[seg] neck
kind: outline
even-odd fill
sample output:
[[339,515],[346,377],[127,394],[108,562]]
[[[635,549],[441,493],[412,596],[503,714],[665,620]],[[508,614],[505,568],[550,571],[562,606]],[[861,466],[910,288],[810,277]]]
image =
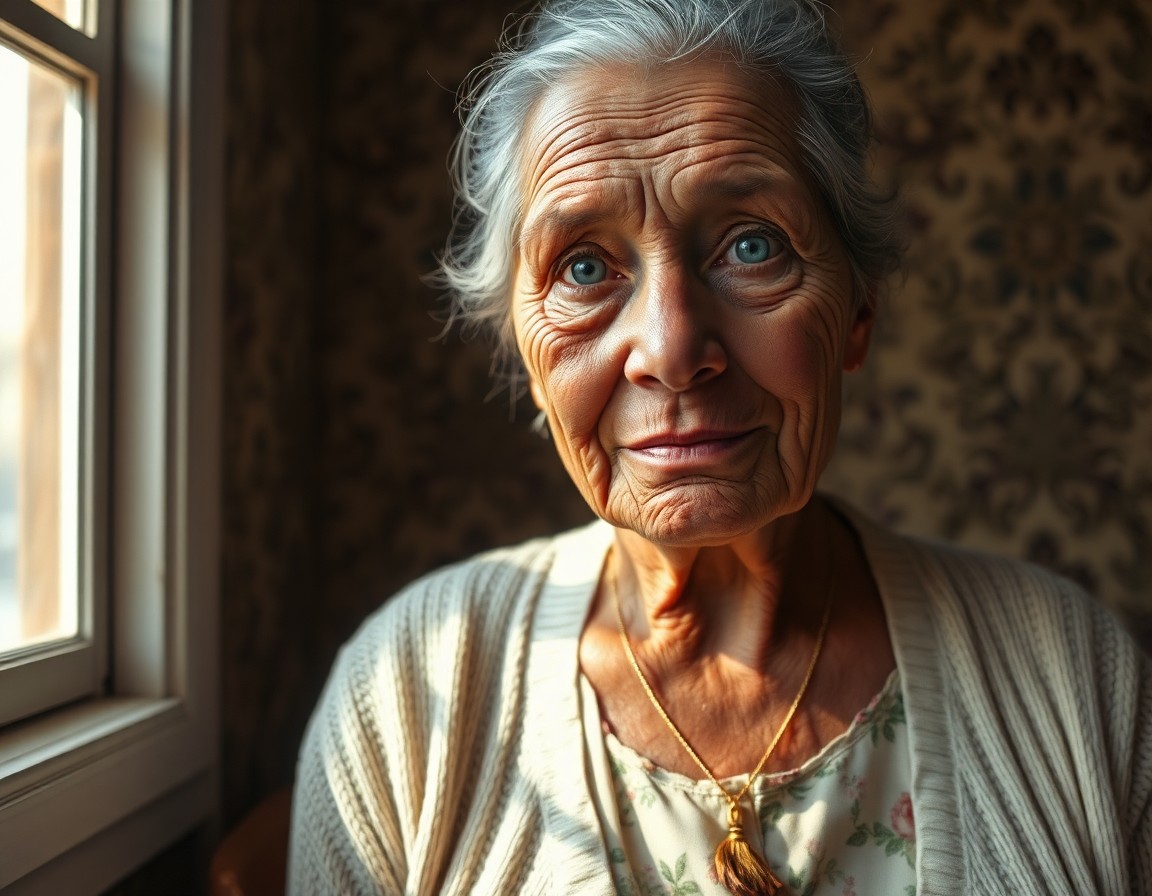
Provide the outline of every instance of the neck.
[[723,546],[682,548],[656,545],[630,532],[620,531],[607,574],[614,578],[627,629],[632,637],[644,643],[645,653],[668,662],[691,662],[705,655],[725,655],[753,669],[763,669],[765,661],[796,628],[817,630],[824,609],[831,577],[831,540],[843,534],[833,514],[817,499],[797,513],[773,522],[765,529]]

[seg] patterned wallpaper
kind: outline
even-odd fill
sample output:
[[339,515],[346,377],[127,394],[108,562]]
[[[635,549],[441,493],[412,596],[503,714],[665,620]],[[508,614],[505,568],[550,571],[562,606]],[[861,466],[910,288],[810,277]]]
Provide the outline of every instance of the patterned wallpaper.
[[268,791],[290,780],[300,734],[338,647],[373,608],[424,571],[491,546],[574,525],[591,517],[556,461],[552,447],[529,431],[526,411],[514,414],[506,392],[491,397],[488,351],[482,343],[442,334],[436,294],[421,283],[445,237],[451,205],[446,169],[447,149],[455,133],[454,90],[468,70],[491,51],[507,10],[505,3],[402,0],[231,0],[228,274],[225,408],[223,606],[223,800],[226,825]]
[[912,237],[903,281],[893,286],[871,362],[851,385],[839,456],[828,486],[900,528],[944,537],[1044,564],[1075,578],[1115,607],[1134,613],[1152,611],[1152,53],[1150,7],[1135,0],[937,0],[925,3],[843,2],[845,28],[878,111],[879,175],[903,189]]
[[[370,610],[419,572],[483,548],[576,524],[589,516],[548,445],[529,431],[532,414],[491,391],[485,346],[440,333],[435,295],[420,282],[443,240],[450,210],[444,159],[454,131],[453,92],[465,72],[491,50],[508,5],[486,0],[232,0],[223,602],[225,822],[290,775],[300,731],[338,645]],[[1152,612],[1152,57],[1148,10],[1133,0],[841,0],[844,27],[876,106],[883,139],[877,173],[905,194],[911,237],[906,274],[887,298],[871,360],[851,382],[840,451],[825,481],[829,488],[896,526],[1036,560],[1074,575],[1111,604]]]

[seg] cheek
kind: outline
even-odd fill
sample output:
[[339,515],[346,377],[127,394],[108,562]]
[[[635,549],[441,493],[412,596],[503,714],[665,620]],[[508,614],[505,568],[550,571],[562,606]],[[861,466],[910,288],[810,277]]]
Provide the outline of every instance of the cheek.
[[534,396],[547,415],[556,450],[571,476],[582,489],[593,488],[605,469],[607,460],[597,437],[598,428],[615,389],[616,382],[610,358],[603,341],[586,334],[575,334],[553,327],[544,315],[537,312],[526,319],[517,320],[517,337],[523,360],[530,377]]
[[611,396],[614,382],[608,371],[608,366],[596,350],[597,345],[584,342],[574,344],[566,340],[554,340],[551,351],[543,353],[541,381],[549,405],[548,410],[567,436],[573,439],[591,438]]
[[612,483],[612,460],[600,436],[601,427],[614,395],[615,380],[607,374],[608,364],[599,363],[595,352],[587,346],[571,352],[562,352],[550,368],[546,388],[548,404],[546,409],[552,433],[552,440],[558,455],[573,482],[595,512],[602,515],[607,505]]
[[542,311],[538,302],[531,306],[527,314],[514,316],[518,348],[526,369],[533,383],[534,392],[545,410],[565,416],[564,410],[580,395],[581,387],[596,368],[594,340],[556,327]]
[[582,429],[587,415],[593,411],[599,391],[597,373],[605,373],[607,366],[601,328],[569,327],[567,319],[557,320],[549,308],[548,286],[522,283],[513,298],[512,319],[517,345],[526,370],[532,380],[534,396],[552,419],[553,429],[558,424],[566,428]]
[[811,404],[813,400],[826,398],[828,386],[837,380],[839,347],[834,335],[836,330],[833,322],[821,315],[809,313],[804,309],[795,307],[764,316],[753,325],[742,327],[734,340],[741,365],[754,381],[786,403]]

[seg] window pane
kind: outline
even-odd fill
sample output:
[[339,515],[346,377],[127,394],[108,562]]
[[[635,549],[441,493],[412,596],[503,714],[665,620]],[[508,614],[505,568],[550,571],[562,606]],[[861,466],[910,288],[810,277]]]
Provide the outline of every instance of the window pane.
[[0,230],[0,652],[77,635],[80,609],[78,601],[79,385],[79,327],[82,133],[80,85],[75,81],[0,44]]
[[33,0],[39,5],[55,15],[74,28],[81,29],[85,24],[88,7],[95,7],[95,0]]

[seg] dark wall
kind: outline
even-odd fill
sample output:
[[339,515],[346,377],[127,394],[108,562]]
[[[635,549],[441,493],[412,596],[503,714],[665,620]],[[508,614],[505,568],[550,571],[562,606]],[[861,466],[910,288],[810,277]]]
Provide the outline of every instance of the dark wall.
[[316,321],[319,307],[323,225],[320,216],[321,103],[327,78],[320,40],[320,4],[308,0],[235,0],[230,3],[230,44],[228,77],[223,477],[223,544],[221,589],[222,783],[226,824],[289,774],[292,738],[297,737],[318,672],[309,637],[322,606],[315,543],[318,527],[315,515],[318,398]]
[[469,69],[490,53],[508,8],[504,2],[348,2],[232,0],[225,432],[225,516],[223,580],[223,789],[225,821],[233,820],[262,793],[290,779],[300,732],[336,650],[369,611],[421,572],[493,545],[563,528],[590,517],[546,443],[529,431],[530,415],[522,409],[514,416],[507,391],[486,402],[492,387],[487,346],[442,333],[437,294],[421,284],[443,242],[451,214],[445,159],[455,131],[454,90]]

